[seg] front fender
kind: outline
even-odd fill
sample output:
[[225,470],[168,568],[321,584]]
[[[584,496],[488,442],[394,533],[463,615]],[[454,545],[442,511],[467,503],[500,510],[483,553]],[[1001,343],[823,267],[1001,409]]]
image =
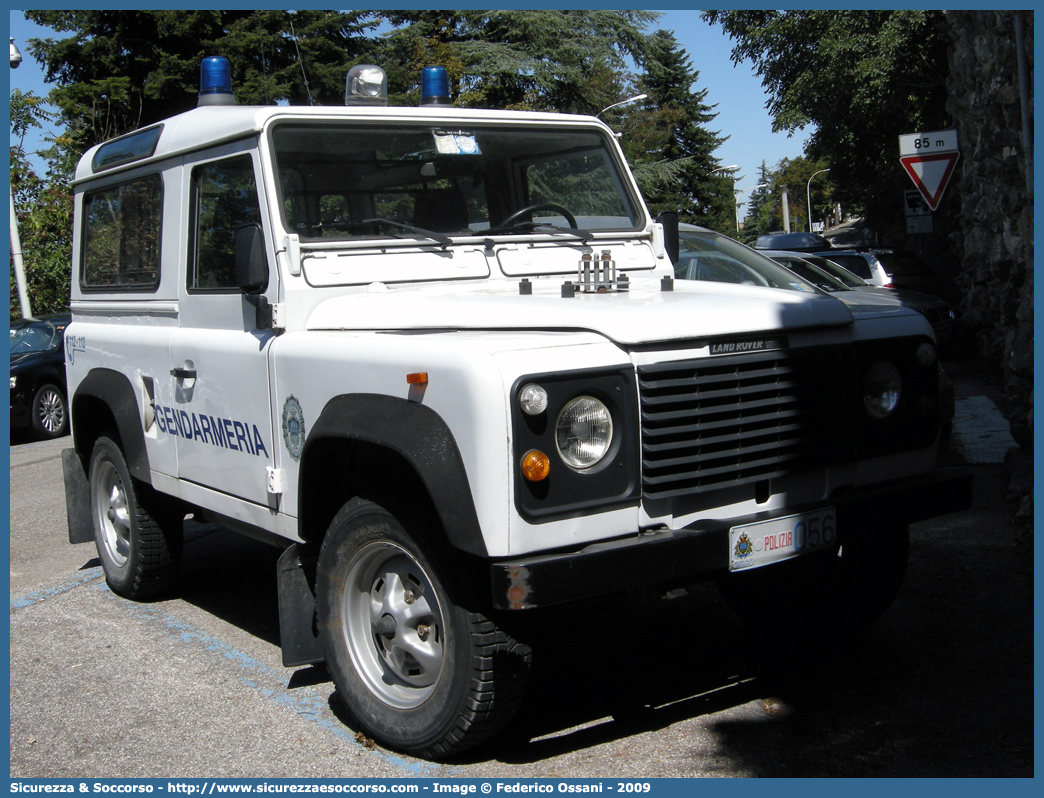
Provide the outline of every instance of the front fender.
[[71,402],[71,415],[75,448],[85,462],[89,459],[94,439],[105,430],[100,427],[108,422],[98,415],[96,407],[92,410],[92,399],[106,407],[111,415],[119,436],[122,450],[132,476],[145,483],[151,484],[151,476],[141,415],[136,394],[130,382],[124,374],[111,369],[97,368],[90,371],[77,387]]
[[308,484],[309,454],[322,441],[338,440],[363,442],[389,450],[400,456],[415,472],[423,484],[434,506],[451,545],[468,553],[485,557],[487,553],[462,456],[450,429],[440,415],[428,407],[408,400],[377,394],[347,394],[331,398],[309,431],[302,455],[302,477],[299,488],[302,528],[308,528],[308,506],[304,494]]

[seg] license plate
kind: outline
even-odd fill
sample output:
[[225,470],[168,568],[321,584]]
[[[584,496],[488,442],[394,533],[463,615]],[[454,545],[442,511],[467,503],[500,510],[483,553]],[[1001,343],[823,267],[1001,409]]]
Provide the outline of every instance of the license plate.
[[835,509],[830,507],[815,511],[730,528],[730,571],[736,571],[759,567],[831,547],[836,543]]

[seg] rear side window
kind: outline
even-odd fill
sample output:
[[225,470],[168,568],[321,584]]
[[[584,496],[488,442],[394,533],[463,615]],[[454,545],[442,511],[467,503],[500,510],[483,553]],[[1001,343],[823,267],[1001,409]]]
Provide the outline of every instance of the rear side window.
[[197,166],[192,173],[194,219],[188,289],[202,291],[225,291],[238,288],[235,271],[235,233],[239,227],[262,222],[252,160],[248,154],[226,160]]
[[81,285],[86,290],[123,291],[154,291],[159,284],[162,198],[162,179],[154,174],[86,193],[84,199],[84,239],[81,275]]

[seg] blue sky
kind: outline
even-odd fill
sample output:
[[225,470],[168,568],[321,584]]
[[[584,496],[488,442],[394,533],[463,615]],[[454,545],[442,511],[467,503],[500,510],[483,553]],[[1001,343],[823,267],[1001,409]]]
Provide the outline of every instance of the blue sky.
[[[759,165],[764,161],[772,168],[784,157],[793,158],[802,155],[806,133],[799,132],[792,137],[772,131],[771,120],[765,108],[766,96],[759,78],[754,75],[749,64],[734,65],[730,59],[732,43],[719,27],[706,25],[695,10],[662,10],[658,27],[673,31],[677,40],[687,53],[693,68],[700,74],[695,88],[707,90],[706,101],[719,115],[709,127],[729,139],[715,152],[722,166],[738,165],[735,188],[741,189],[756,185]],[[42,69],[28,54],[27,42],[29,38],[47,36],[48,32],[28,22],[20,11],[10,10],[10,33],[25,58],[19,69],[10,72],[11,87],[44,95],[49,87],[44,84]],[[26,148],[31,150],[43,146],[29,141]]]
[[782,159],[801,156],[809,131],[799,131],[790,137],[785,133],[772,133],[772,119],[765,108],[767,97],[760,78],[754,74],[748,61],[735,66],[731,60],[732,42],[719,26],[711,26],[701,20],[699,11],[689,10],[662,11],[657,27],[673,31],[680,46],[687,52],[692,66],[699,74],[696,86],[698,90],[707,90],[705,102],[713,107],[718,116],[708,127],[729,138],[715,153],[722,166],[738,165],[736,188],[745,188],[757,184],[758,169],[764,160],[771,169]]

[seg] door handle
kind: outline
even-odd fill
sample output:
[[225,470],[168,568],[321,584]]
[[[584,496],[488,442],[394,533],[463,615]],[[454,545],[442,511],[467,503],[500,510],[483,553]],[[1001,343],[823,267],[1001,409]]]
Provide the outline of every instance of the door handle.
[[196,370],[182,367],[176,367],[171,370],[170,374],[180,380],[191,379],[196,379]]

